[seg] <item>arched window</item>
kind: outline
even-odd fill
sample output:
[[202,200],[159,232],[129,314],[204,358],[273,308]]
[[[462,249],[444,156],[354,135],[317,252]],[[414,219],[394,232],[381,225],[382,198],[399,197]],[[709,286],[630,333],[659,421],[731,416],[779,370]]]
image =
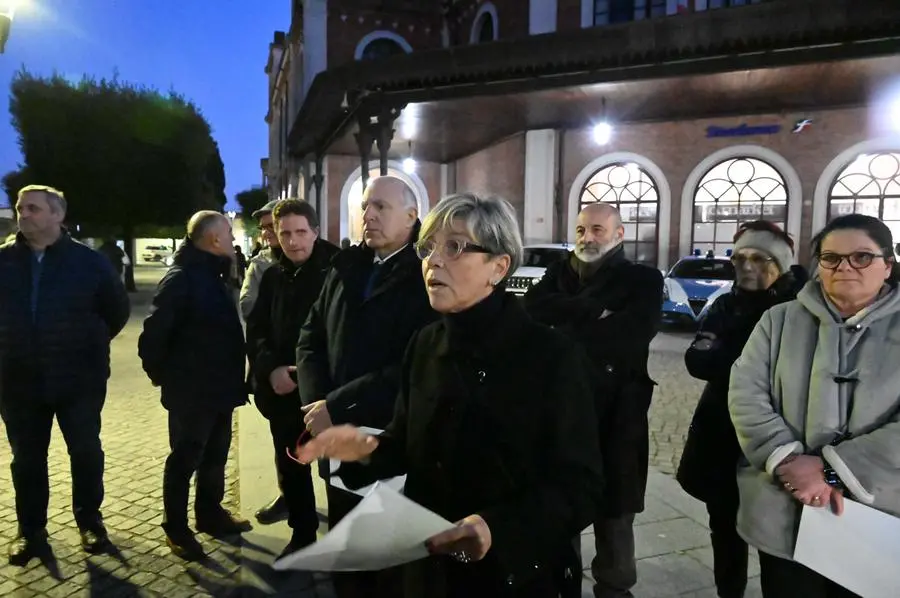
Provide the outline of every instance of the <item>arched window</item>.
[[828,219],[847,214],[854,213],[866,214],[879,218],[890,228],[895,239],[900,238],[900,152],[881,152],[861,155],[841,171],[832,184],[828,197]]
[[579,210],[590,203],[605,202],[616,206],[621,214],[624,230],[624,249],[628,258],[639,263],[655,266],[658,259],[657,242],[659,192],[657,184],[647,171],[634,162],[617,162],[603,167],[587,180],[581,194]]
[[495,29],[493,17],[490,13],[485,13],[482,17],[479,25],[477,39],[478,43],[486,43],[494,41],[495,37],[494,32]]
[[742,223],[762,219],[772,221],[784,229],[787,218],[787,187],[781,173],[768,163],[757,158],[747,157],[735,157],[723,161],[712,167],[701,179],[694,194],[692,247],[705,253],[711,249],[719,256],[733,247],[733,237]]
[[387,38],[379,38],[373,40],[366,45],[359,60],[375,60],[387,58],[397,55],[406,54],[406,50],[397,41]]

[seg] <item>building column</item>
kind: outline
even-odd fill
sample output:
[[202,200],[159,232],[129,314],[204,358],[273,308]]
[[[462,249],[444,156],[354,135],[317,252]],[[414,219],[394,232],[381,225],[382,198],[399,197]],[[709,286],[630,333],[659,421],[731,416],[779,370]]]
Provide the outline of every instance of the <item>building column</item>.
[[557,150],[558,134],[555,129],[527,131],[526,135],[524,202],[524,239],[527,244],[552,242],[558,154]]
[[354,135],[357,145],[360,160],[362,189],[365,191],[368,182],[369,174],[369,166],[371,158],[372,150],[375,139],[373,128],[369,117],[364,116],[359,118],[358,125],[358,131]]

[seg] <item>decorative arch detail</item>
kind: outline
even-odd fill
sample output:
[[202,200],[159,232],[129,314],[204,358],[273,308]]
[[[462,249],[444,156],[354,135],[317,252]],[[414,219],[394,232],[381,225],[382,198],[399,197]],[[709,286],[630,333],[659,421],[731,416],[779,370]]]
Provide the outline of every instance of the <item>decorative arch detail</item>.
[[[388,164],[388,174],[403,180],[416,196],[419,210],[419,218],[422,219],[430,209],[430,202],[426,186],[420,177],[415,173],[409,174],[404,171],[401,162],[391,160]],[[358,165],[355,170],[347,177],[341,191],[340,200],[340,237],[337,242],[348,237],[351,231],[351,223],[349,205],[354,186],[360,181],[362,170]],[[369,162],[370,179],[378,175],[380,164],[376,159]]]
[[373,42],[380,39],[387,39],[393,41],[407,53],[411,53],[413,50],[410,44],[401,36],[394,32],[386,30],[375,30],[364,36],[357,45],[354,54],[354,60],[360,60],[366,48]]
[[800,239],[802,200],[802,185],[798,174],[791,164],[783,157],[773,150],[758,145],[736,145],[719,150],[708,156],[693,169],[688,177],[682,190],[679,229],[679,257],[689,255],[692,251],[694,201],[699,185],[708,172],[714,167],[728,160],[738,158],[752,158],[770,165],[783,179],[787,197],[787,211],[785,229],[798,244]]
[[863,155],[879,153],[895,153],[900,152],[900,136],[871,139],[854,145],[840,153],[826,166],[818,181],[814,192],[811,225],[813,234],[822,229],[828,221],[829,200],[833,185],[840,174],[857,159]]
[[671,192],[669,183],[662,170],[651,160],[641,155],[629,152],[613,152],[596,158],[584,167],[575,178],[569,192],[567,226],[566,237],[569,243],[575,243],[575,228],[584,190],[591,178],[607,167],[618,164],[634,164],[652,178],[658,195],[656,220],[657,234],[657,254],[656,259],[657,267],[667,270],[668,262],[669,233],[671,220]]
[[470,33],[470,43],[476,44],[481,42],[480,37],[481,30],[487,19],[490,19],[493,27],[493,39],[490,41],[497,41],[499,38],[499,22],[497,9],[492,2],[483,2],[474,16]]

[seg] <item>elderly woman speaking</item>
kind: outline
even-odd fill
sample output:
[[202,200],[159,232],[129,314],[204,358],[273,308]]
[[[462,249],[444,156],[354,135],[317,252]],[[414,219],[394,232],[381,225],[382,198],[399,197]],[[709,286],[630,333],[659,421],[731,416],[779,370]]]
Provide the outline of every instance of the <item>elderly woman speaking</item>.
[[392,423],[380,437],[367,436],[349,425],[329,429],[299,449],[298,457],[306,462],[324,456],[345,461],[338,473],[352,486],[407,473],[406,496],[457,524],[455,528],[431,538],[427,544],[433,557],[405,566],[405,590],[407,598],[477,596],[547,598],[580,593],[580,564],[575,559],[571,538],[591,522],[601,483],[600,461],[593,398],[582,357],[560,334],[529,319],[515,296],[504,292],[504,282],[522,261],[523,249],[515,212],[505,200],[462,194],[443,199],[424,221],[417,246],[430,303],[444,317],[421,330],[411,341],[402,366],[401,387]]
[[840,516],[845,496],[900,517],[900,356],[900,292],[890,229],[871,216],[852,214],[831,220],[814,239],[813,250],[818,263],[816,277],[805,285],[795,301],[780,304],[764,314],[732,370],[729,395],[730,413],[746,460],[738,470],[740,500],[738,531],[760,553],[762,591],[765,598],[808,596],[832,598],[855,595],[792,560],[802,506],[829,507]]

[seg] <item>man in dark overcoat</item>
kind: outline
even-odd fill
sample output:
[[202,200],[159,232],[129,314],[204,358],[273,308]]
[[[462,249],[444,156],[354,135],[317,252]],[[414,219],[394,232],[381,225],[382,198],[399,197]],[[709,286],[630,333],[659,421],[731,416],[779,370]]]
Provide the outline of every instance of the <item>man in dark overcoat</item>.
[[233,535],[250,529],[249,522],[235,517],[221,506],[225,492],[225,470],[232,437],[233,410],[247,402],[244,333],[229,281],[234,259],[234,242],[229,219],[218,212],[202,211],[195,214],[188,223],[187,238],[174,257],[174,264],[159,283],[150,314],[145,320],[138,348],[144,370],[155,386],[161,387],[161,402],[168,411],[170,453],[165,464],[163,484],[164,524],[167,544],[175,555],[188,560],[200,560],[206,556],[188,523],[188,503],[191,478],[196,473],[195,513],[197,530],[215,536]]
[[626,256],[623,225],[618,211],[610,204],[596,203],[585,207],[578,216],[576,230],[576,248],[569,258],[550,267],[540,282],[530,289],[524,299],[526,308],[535,319],[563,331],[584,348],[594,368],[594,388],[598,404],[601,449],[606,486],[604,497],[598,507],[594,527],[597,556],[593,560],[594,593],[597,598],[630,596],[637,579],[634,549],[633,525],[635,514],[643,511],[648,468],[649,439],[648,412],[655,383],[649,377],[647,367],[650,343],[658,330],[661,317],[663,279],[659,270],[631,262]]
[[129,300],[121,281],[107,258],[71,238],[63,226],[67,206],[63,193],[51,187],[33,185],[19,190],[16,207],[19,231],[14,241],[0,248],[0,411],[12,451],[12,478],[15,491],[18,534],[8,547],[9,564],[21,566],[49,552],[46,529],[49,488],[47,456],[55,417],[68,447],[71,463],[73,509],[83,549],[91,554],[104,551],[109,543],[100,510],[104,496],[104,457],[100,437],[102,408],[105,403],[110,366],[110,341],[124,328],[129,316]]
[[[346,424],[384,429],[392,418],[399,387],[400,363],[409,340],[416,331],[436,318],[427,298],[420,262],[413,245],[417,238],[419,225],[416,197],[403,180],[389,176],[372,179],[365,190],[363,205],[363,244],[343,250],[332,260],[332,268],[301,332],[297,347],[297,368],[299,395],[304,404],[306,427],[314,435],[333,425]],[[353,596],[380,596],[379,583],[385,596],[394,596],[388,574],[345,573],[333,577],[338,598]],[[359,501],[360,497],[328,484],[327,490],[329,527],[334,527]],[[327,479],[330,474],[327,461],[319,462],[320,474]]]
[[296,348],[300,330],[320,292],[332,259],[340,249],[319,237],[319,224],[316,211],[308,202],[288,199],[278,203],[273,212],[276,234],[281,248],[277,263],[263,274],[254,306],[247,320],[247,345],[255,388],[254,403],[269,423],[274,445],[279,484],[288,509],[288,524],[292,529],[292,537],[283,554],[296,551],[315,541],[318,523],[312,477],[309,466],[300,466],[288,456],[287,451],[294,448],[304,429],[303,415],[296,385]]

